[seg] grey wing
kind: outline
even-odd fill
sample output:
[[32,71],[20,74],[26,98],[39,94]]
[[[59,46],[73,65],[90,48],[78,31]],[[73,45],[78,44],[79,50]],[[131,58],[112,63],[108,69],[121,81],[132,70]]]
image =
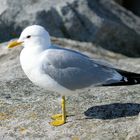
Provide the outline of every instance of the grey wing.
[[43,62],[42,67],[44,72],[47,74],[58,83],[68,89],[73,90],[84,88],[94,85],[98,85],[115,81],[120,80],[120,75],[113,69],[96,63],[88,57],[85,56],[75,52],[63,49],[49,49],[48,52],[45,56],[44,54],[45,64],[43,60]]

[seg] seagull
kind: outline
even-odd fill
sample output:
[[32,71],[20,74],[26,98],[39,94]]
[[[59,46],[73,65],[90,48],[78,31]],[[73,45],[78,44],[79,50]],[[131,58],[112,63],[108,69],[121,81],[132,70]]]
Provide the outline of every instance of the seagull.
[[93,59],[77,51],[60,47],[61,46],[53,45],[52,46],[49,33],[45,29],[45,28],[39,25],[32,25],[25,28],[22,32],[18,40],[10,42],[8,45],[8,48],[12,48],[18,46],[24,46],[20,54],[20,60],[21,66],[24,72],[31,81],[36,85],[47,90],[52,91],[61,95],[62,97],[61,107],[63,113],[54,115],[50,118],[54,119],[49,123],[53,126],[59,126],[65,124],[67,117],[65,103],[65,96],[70,95],[74,95],[76,92],[85,90],[90,89],[96,86],[112,86],[131,85],[140,84],[140,74],[125,71],[111,67],[103,63],[98,62],[96,59]]

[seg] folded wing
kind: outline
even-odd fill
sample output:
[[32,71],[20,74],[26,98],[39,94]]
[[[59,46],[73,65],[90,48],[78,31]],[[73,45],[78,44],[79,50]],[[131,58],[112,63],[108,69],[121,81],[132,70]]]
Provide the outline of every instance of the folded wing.
[[123,78],[122,77],[115,69],[99,64],[95,61],[90,59],[90,58],[82,54],[78,53],[77,52],[65,49],[55,48],[51,49],[51,48],[44,52],[42,59],[42,64],[43,72],[48,75],[58,83],[68,89],[73,90],[84,88],[86,88],[90,86],[100,85],[108,83],[115,83],[121,80]]

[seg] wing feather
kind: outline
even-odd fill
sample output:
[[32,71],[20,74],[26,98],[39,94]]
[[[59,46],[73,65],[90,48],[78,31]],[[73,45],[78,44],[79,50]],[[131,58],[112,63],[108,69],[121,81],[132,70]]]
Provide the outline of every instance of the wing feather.
[[117,80],[121,77],[118,76],[118,79],[113,79],[117,74],[119,75],[115,70],[106,66],[101,65],[95,62],[88,57],[82,54],[70,50],[57,48],[52,48],[54,49],[48,49],[44,54],[42,60],[42,67],[45,74],[47,74],[61,85],[68,89],[73,90],[84,88],[85,88],[92,85],[97,85],[102,84],[110,80],[113,81]]

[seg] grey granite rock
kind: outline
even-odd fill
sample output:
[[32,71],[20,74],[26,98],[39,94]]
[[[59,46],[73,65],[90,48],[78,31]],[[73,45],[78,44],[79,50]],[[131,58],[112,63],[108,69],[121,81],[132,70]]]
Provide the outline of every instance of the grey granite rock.
[[106,49],[109,50],[130,56],[136,57],[140,56],[140,39],[139,41],[140,35],[140,18],[136,16],[131,12],[122,7],[118,4],[111,0],[67,0],[29,0],[23,0],[19,2],[18,0],[0,0],[1,5],[0,6],[0,41],[8,40],[15,37],[19,36],[22,29],[29,25],[36,24],[42,25],[49,31],[51,35],[58,37],[63,37],[70,38],[76,40],[82,41],[93,42]]
[[[26,77],[21,69],[19,62],[19,55],[21,48],[17,48],[9,50],[5,48],[7,43],[2,43],[0,49],[0,140],[13,140],[17,139],[30,140],[59,140],[57,139],[64,140],[110,140],[139,140],[140,136],[140,114],[139,116],[140,108],[140,90],[139,85],[134,86],[112,87],[107,87],[95,88],[90,91],[82,93],[78,95],[67,97],[67,109],[69,116],[66,124],[62,126],[58,127],[53,127],[49,125],[50,117],[53,114],[60,112],[60,99],[58,94],[43,90],[38,87],[34,86]],[[128,58],[124,56],[113,53],[109,51],[105,51],[103,56],[104,49],[98,47],[94,44],[88,43],[82,43],[75,41],[64,39],[52,38],[53,42],[61,45],[67,47],[83,51],[83,53],[96,58],[101,58],[107,60],[115,65],[119,68],[136,72],[140,72],[140,59]]]
[[115,0],[116,2],[123,6],[131,11],[135,14],[139,16],[140,16],[140,8],[139,10],[140,1],[138,0],[126,0],[128,1],[124,0]]

